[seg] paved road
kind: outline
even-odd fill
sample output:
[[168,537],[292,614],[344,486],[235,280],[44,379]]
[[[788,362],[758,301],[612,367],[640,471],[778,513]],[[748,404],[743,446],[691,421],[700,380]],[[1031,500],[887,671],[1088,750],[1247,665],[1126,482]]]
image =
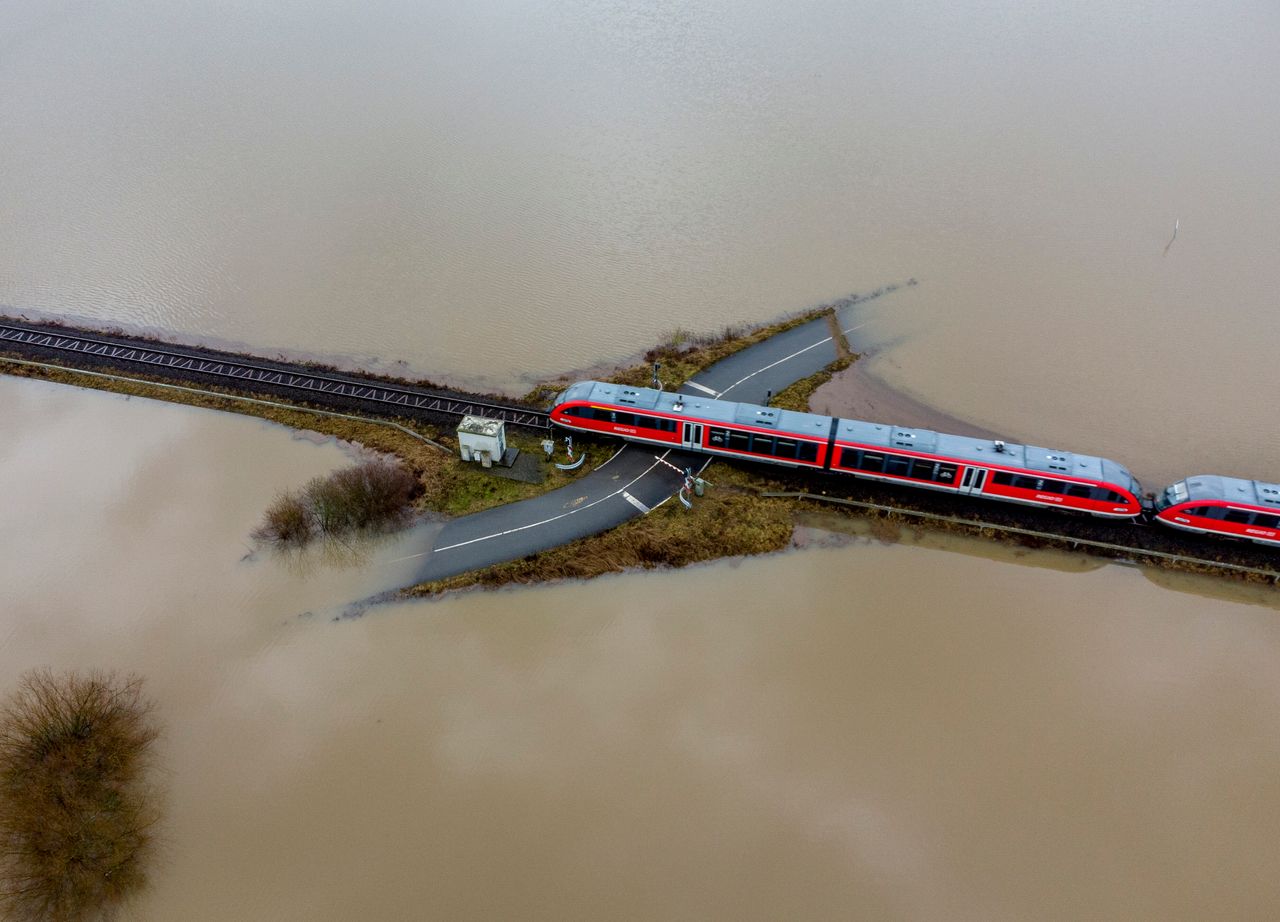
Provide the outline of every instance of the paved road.
[[[607,461],[571,485],[534,498],[450,521],[436,537],[432,549],[423,553],[424,565],[417,575],[417,582],[434,580],[516,559],[609,529],[647,512],[671,498],[679,490],[685,468],[701,469],[708,459],[703,455],[632,444],[624,445]],[[738,401],[763,403],[768,391],[779,392],[796,381],[819,372],[838,357],[829,322],[822,318],[792,329],[739,352],[710,367],[680,388],[683,393],[723,396]],[[842,329],[847,329],[852,317],[837,314]]]
[[788,330],[732,355],[710,367],[680,387],[679,391],[692,395],[698,394],[751,403],[764,404],[769,392],[777,393],[799,380],[817,373],[837,359],[837,348],[832,338],[830,323],[824,317]]
[[418,581],[433,580],[519,558],[612,528],[665,502],[680,488],[685,467],[701,468],[704,455],[625,444],[605,463],[574,483],[543,495],[453,520],[439,533],[418,577]]

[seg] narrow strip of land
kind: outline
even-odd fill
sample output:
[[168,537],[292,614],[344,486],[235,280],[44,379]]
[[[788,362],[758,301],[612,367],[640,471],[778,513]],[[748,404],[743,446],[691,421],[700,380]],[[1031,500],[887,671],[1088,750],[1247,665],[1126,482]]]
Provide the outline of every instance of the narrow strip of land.
[[[607,530],[659,507],[680,489],[686,468],[699,472],[711,459],[703,454],[625,444],[604,464],[571,485],[544,495],[453,520],[437,535],[432,549],[423,552],[424,564],[417,581],[430,582],[537,553]],[[761,403],[769,390],[776,392],[829,366],[838,356],[826,317],[819,317],[740,351],[715,364],[680,386],[681,392],[717,394],[728,399],[748,400],[758,389]]]

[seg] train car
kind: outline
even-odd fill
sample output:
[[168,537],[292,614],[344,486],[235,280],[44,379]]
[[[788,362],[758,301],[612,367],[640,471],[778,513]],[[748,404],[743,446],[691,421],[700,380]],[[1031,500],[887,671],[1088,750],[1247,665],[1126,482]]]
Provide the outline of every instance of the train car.
[[1236,538],[1272,546],[1280,546],[1280,484],[1246,480],[1215,475],[1197,475],[1170,485],[1155,500],[1155,518],[1161,524],[1186,531]]
[[558,397],[550,417],[565,428],[620,436],[629,440],[723,456],[847,474],[857,477],[1034,506],[1072,510],[1109,518],[1132,518],[1141,513],[1141,486],[1123,466],[1108,459],[886,425],[592,381],[576,383]]
[[832,469],[868,478],[972,495],[1017,504],[1069,510],[1107,518],[1134,518],[1142,512],[1140,483],[1122,465],[1109,459],[1062,451],[853,420],[839,420],[835,431]]
[[833,421],[830,417],[602,382],[588,381],[575,383],[557,398],[551,412],[552,422],[569,429],[619,436],[628,440],[712,454],[766,461],[797,467],[825,469]]

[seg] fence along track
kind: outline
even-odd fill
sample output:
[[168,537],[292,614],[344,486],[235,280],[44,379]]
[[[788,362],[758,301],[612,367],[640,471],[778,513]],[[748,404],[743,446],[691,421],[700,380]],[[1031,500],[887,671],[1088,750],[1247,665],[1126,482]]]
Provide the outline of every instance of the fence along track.
[[550,424],[548,413],[521,407],[507,406],[421,390],[344,379],[331,375],[284,369],[237,360],[207,357],[171,349],[116,342],[81,334],[57,332],[2,323],[0,327],[0,342],[7,342],[134,363],[177,371],[208,375],[239,381],[272,385],[314,395],[327,395],[372,402],[394,407],[453,415],[482,415],[529,428],[546,429]]

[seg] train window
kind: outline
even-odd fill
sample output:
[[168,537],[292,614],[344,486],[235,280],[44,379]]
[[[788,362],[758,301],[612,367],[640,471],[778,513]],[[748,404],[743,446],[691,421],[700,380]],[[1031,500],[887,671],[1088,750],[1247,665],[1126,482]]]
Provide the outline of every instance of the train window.
[[1280,528],[1280,516],[1263,513],[1256,513],[1254,518],[1253,525],[1257,527],[1272,529],[1276,529]]
[[773,438],[766,436],[754,434],[751,437],[750,450],[755,453],[764,454],[773,454]]
[[954,484],[957,466],[953,464],[939,463],[937,466],[934,480],[941,483]]
[[871,472],[882,472],[884,468],[884,455],[862,452],[858,466],[860,470]]
[[1020,475],[1016,475],[1012,477],[1012,486],[1016,488],[1032,490],[1037,489],[1038,479]]
[[818,451],[818,444],[810,442],[800,442],[797,456],[798,460],[810,462],[816,462]]
[[1233,509],[1227,509],[1224,518],[1225,521],[1238,524],[1251,524],[1253,517],[1253,513],[1245,510]]
[[634,414],[634,425],[639,428],[662,431],[675,431],[674,421],[663,418],[653,417],[641,414]]
[[1091,498],[1092,490],[1088,485],[1072,483],[1065,485],[1065,494],[1069,496],[1080,498]]
[[1050,479],[1044,479],[1039,489],[1042,491],[1057,494],[1064,494],[1066,485],[1061,481]]
[[709,443],[714,447],[724,448],[728,442],[728,430],[723,428],[709,428]]
[[890,455],[886,455],[884,465],[884,473],[904,476],[909,476],[911,459],[905,457]]
[[750,437],[747,433],[734,430],[728,430],[729,448],[740,451],[748,451],[750,447]]
[[1004,471],[996,471],[991,474],[991,479],[994,484],[1004,486],[1009,486],[1013,485],[1013,475]]
[[794,459],[796,455],[796,442],[787,439],[779,438],[776,440],[775,455],[781,458]]
[[929,459],[914,459],[911,464],[911,476],[916,479],[929,480],[934,480],[934,472],[937,462]]

